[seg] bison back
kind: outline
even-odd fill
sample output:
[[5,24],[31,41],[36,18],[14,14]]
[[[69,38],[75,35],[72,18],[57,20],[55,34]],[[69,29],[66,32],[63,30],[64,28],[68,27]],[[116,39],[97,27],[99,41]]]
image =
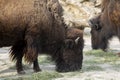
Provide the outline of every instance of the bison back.
[[15,41],[18,40],[23,40],[25,36],[26,32],[31,30],[31,34],[32,33],[36,32],[37,29],[38,31],[48,29],[49,30],[51,30],[47,28],[52,28],[47,26],[49,25],[50,27],[52,24],[52,20],[53,20],[52,16],[46,6],[47,4],[47,0],[16,0],[18,1],[10,0],[0,0],[0,45],[3,46],[8,46],[14,44]]

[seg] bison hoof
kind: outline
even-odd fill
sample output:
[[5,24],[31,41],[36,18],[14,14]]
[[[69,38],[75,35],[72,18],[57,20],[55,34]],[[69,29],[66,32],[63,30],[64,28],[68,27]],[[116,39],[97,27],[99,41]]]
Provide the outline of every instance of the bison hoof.
[[18,74],[25,74],[25,71],[18,71]]
[[34,69],[34,72],[40,72],[42,70],[38,68],[39,69]]

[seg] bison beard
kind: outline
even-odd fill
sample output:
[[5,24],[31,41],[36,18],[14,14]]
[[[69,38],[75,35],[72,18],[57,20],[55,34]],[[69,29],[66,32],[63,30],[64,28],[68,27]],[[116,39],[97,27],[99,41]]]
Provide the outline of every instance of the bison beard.
[[106,51],[107,48],[109,43],[108,44],[108,40],[112,38],[114,36],[118,36],[119,40],[120,38],[120,22],[119,24],[120,18],[120,1],[118,0],[103,0],[102,2],[102,6],[100,15],[99,15],[96,17],[90,20],[91,27],[91,31],[92,39],[91,37],[92,45],[93,49],[101,49],[105,51]]
[[[61,72],[74,71],[80,69],[82,66],[82,58],[83,40],[81,45],[81,40],[77,39],[79,47],[80,46],[82,47],[77,50],[75,48],[74,50],[65,47],[67,44],[64,42],[66,37],[66,33],[65,26],[66,26],[63,21],[62,15],[62,8],[59,3],[58,0],[16,0],[18,1],[10,0],[0,0],[0,47],[7,46],[12,46],[10,55],[12,59],[12,60],[16,62],[16,67],[17,71],[19,74],[23,74],[25,73],[22,66],[22,58],[24,57],[26,62],[31,63],[33,63],[33,68],[35,72],[41,71],[41,69],[39,67],[38,61],[37,56],[38,58],[38,53],[43,54],[41,53],[45,53],[51,55],[56,64],[56,70]],[[67,52],[67,50],[71,50],[72,52],[73,53]],[[75,58],[71,58],[72,55]],[[76,51],[79,51],[79,54],[77,54],[78,52]],[[79,38],[82,39],[82,37]]]

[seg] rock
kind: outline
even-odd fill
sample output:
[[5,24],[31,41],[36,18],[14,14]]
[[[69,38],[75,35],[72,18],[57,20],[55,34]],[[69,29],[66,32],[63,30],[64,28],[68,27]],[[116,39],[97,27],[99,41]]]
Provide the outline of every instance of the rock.
[[82,27],[88,27],[89,25],[88,24],[88,20],[92,17],[96,15],[100,12],[100,8],[101,0],[59,0],[64,10],[64,16],[63,16],[65,20],[66,24],[67,24],[71,27],[75,27],[82,28],[80,27],[84,28]]

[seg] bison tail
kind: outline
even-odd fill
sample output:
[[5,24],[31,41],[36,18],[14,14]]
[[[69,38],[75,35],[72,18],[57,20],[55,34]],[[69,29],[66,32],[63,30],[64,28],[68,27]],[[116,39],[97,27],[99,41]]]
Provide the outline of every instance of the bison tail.
[[23,42],[18,42],[14,45],[11,47],[10,54],[10,58],[11,60],[17,62],[15,61],[22,60],[23,56],[25,61],[25,62],[30,63],[31,63],[37,59],[38,55],[38,53],[36,47],[26,45],[26,42],[25,42],[21,41]]
[[16,42],[11,48],[10,53],[10,57],[12,61],[15,61],[22,60],[23,55],[24,55],[26,43],[25,45],[25,42],[23,40]]

